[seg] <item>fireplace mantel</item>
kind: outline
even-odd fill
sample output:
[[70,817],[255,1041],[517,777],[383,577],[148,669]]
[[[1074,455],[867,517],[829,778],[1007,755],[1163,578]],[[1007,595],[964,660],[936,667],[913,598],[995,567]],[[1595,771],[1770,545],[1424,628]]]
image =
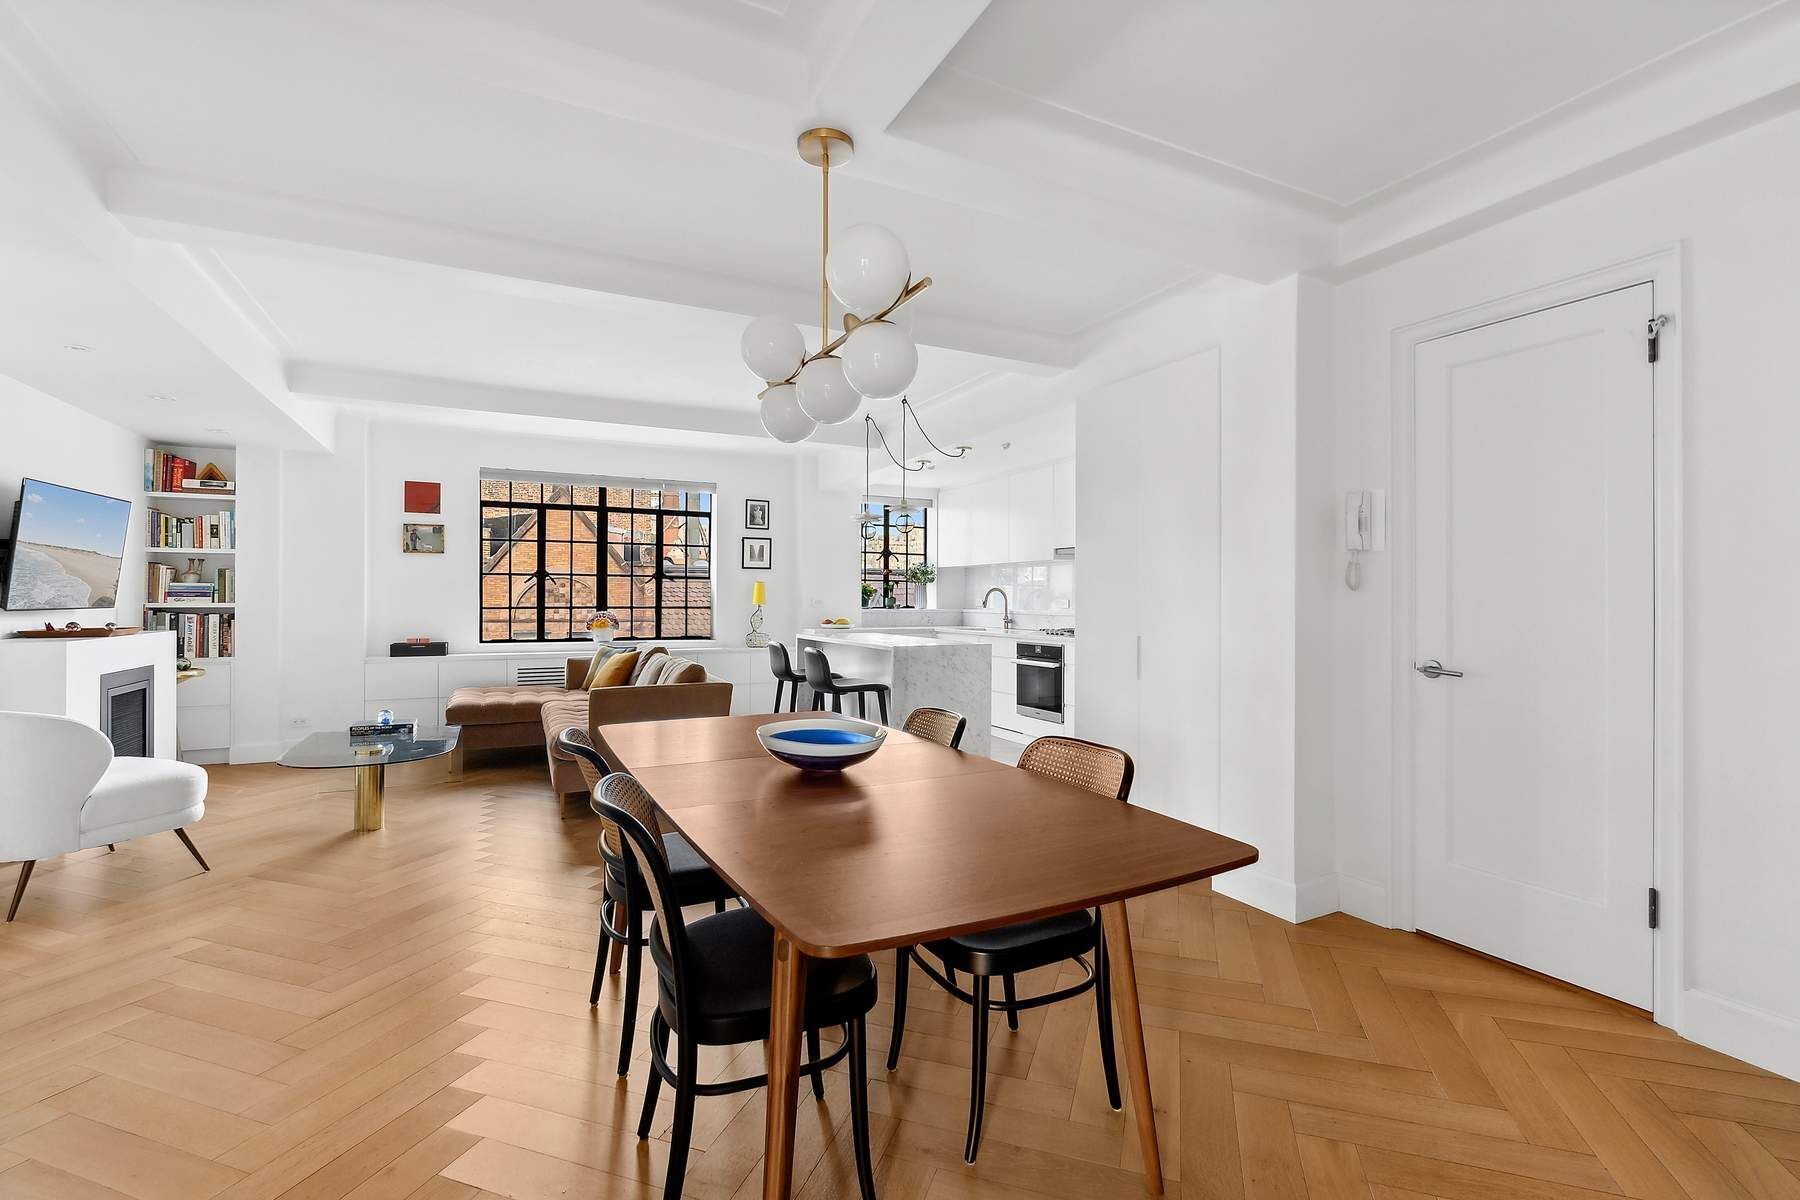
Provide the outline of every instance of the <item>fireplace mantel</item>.
[[102,675],[142,666],[154,669],[153,706],[154,756],[172,758],[177,754],[176,723],[175,634],[168,632],[150,632],[106,638],[46,639],[7,638],[0,641],[0,710],[26,711],[68,716],[100,729]]

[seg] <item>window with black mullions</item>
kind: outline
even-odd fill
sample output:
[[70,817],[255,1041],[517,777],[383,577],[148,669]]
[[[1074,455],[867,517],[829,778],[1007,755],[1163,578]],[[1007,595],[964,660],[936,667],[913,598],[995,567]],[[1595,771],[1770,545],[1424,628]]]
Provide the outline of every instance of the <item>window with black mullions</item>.
[[908,571],[927,562],[927,507],[905,508],[880,502],[864,504],[862,574],[866,607],[898,607],[915,606],[924,601],[924,586],[905,578]]
[[712,634],[711,530],[713,494],[665,486],[662,490],[523,480],[484,478],[481,482],[481,642],[571,641],[585,638],[588,621],[600,610],[609,610],[620,620],[619,638],[705,639]]

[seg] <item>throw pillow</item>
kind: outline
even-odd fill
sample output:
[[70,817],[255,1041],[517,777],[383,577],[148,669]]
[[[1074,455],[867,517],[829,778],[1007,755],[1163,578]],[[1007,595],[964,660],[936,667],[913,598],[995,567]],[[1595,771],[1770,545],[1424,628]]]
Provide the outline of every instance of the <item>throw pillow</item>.
[[632,672],[630,680],[633,684],[641,682],[641,678],[647,668],[654,659],[667,653],[666,648],[660,645],[651,647],[641,652],[637,663]]
[[604,663],[609,659],[624,652],[622,648],[608,645],[599,648],[595,653],[581,685],[583,689],[591,689],[596,686],[595,681]]
[[590,688],[595,689],[625,685],[629,682],[640,658],[638,651],[632,650],[615,654],[604,661],[600,666],[595,677],[590,682]]
[[681,658],[670,656],[670,665],[663,675],[661,682],[666,685],[702,683],[706,678],[706,670],[702,664]]

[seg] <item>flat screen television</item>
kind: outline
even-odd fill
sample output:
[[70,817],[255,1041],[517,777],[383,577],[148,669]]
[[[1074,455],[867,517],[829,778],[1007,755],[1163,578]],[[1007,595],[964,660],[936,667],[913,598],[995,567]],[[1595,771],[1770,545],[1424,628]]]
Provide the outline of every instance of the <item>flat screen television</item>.
[[132,502],[26,477],[14,517],[4,590],[0,595],[0,606],[10,611],[115,608]]

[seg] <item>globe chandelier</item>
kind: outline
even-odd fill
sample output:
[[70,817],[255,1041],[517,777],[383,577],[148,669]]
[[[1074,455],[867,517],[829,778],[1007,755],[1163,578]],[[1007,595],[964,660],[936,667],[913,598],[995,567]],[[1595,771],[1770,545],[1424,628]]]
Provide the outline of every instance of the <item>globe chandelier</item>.
[[[748,324],[740,341],[744,362],[766,386],[759,394],[759,417],[769,435],[787,444],[805,441],[820,424],[840,424],[855,417],[863,401],[901,397],[916,375],[919,354],[911,336],[892,319],[897,310],[932,284],[929,276],[912,279],[907,251],[895,233],[877,224],[858,224],[843,231],[834,247],[831,240],[829,185],[831,167],[846,164],[855,152],[851,135],[834,128],[814,128],[798,136],[797,149],[802,160],[821,169],[822,197],[819,349],[809,354],[798,326],[777,316],[760,316]],[[833,339],[830,334],[831,302],[834,296],[842,308],[844,333]]]

